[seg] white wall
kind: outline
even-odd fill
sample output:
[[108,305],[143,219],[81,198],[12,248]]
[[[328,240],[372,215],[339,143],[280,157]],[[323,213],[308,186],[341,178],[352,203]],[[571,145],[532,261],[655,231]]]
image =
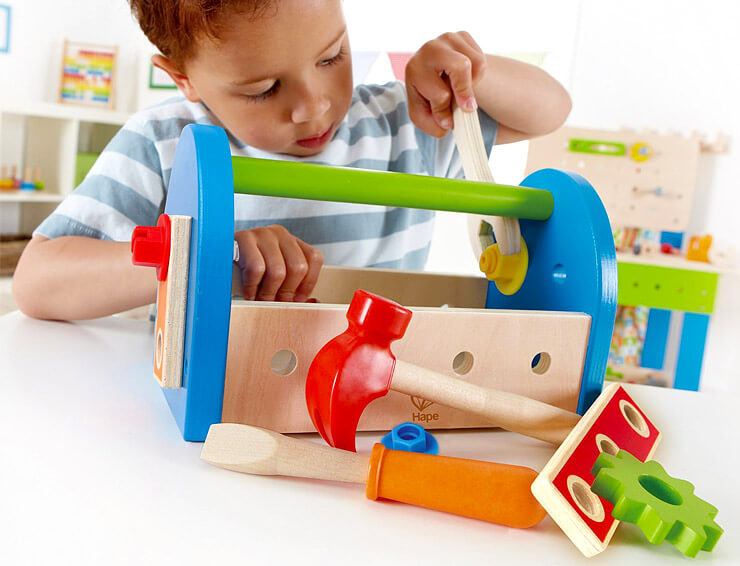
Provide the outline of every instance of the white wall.
[[150,44],[143,35],[130,13],[127,0],[3,0],[4,4],[10,5],[12,9],[12,23],[10,53],[0,55],[0,81],[4,85],[0,92],[0,104],[3,100],[42,101],[56,101],[61,70],[61,52],[64,39],[107,45],[118,45],[119,49],[117,96],[117,109],[123,111],[135,110],[139,54],[148,49]]
[[[701,157],[698,196],[691,225],[693,232],[710,232],[719,238],[740,243],[740,223],[736,219],[740,201],[740,111],[740,76],[738,60],[740,53],[740,4],[734,0],[649,0],[605,2],[594,0],[446,1],[436,0],[345,0],[344,4],[354,50],[414,51],[425,41],[445,31],[467,29],[487,52],[549,52],[545,67],[568,87],[575,101],[570,125],[613,128],[625,126],[688,132],[696,128],[712,135],[721,130],[733,138],[729,154]],[[10,54],[0,54],[0,99],[55,100],[63,38],[120,45],[119,110],[134,109],[141,58],[152,50],[130,15],[126,0],[3,0],[14,8]],[[727,277],[722,284],[711,328],[703,379],[708,388],[740,388],[739,306],[738,278]],[[473,274],[476,268],[460,215],[441,215],[429,267]],[[497,148],[492,160],[497,181],[518,184],[523,176],[526,144]],[[717,381],[728,374],[735,380],[730,384]]]

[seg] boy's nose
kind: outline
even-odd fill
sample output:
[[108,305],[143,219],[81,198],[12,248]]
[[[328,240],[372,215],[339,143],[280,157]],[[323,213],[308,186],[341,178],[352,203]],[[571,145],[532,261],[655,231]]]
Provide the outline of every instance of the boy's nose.
[[306,91],[296,102],[293,107],[291,114],[291,119],[293,123],[304,123],[312,121],[324,115],[329,109],[331,105],[329,98],[323,94],[319,95],[313,92]]

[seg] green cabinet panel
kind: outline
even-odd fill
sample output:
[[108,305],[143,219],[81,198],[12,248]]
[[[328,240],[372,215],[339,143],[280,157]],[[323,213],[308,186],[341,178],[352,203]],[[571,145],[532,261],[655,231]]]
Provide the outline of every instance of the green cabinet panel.
[[709,314],[713,311],[719,273],[671,268],[645,264],[618,262],[618,304],[629,306],[640,305],[650,307]]

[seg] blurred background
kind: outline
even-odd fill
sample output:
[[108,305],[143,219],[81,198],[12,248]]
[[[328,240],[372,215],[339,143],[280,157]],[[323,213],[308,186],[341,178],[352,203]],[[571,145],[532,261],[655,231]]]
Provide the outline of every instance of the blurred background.
[[[574,170],[590,180],[604,201],[612,224],[620,261],[620,303],[608,378],[740,393],[740,277],[738,267],[740,188],[740,138],[739,3],[731,0],[601,2],[594,0],[502,1],[345,0],[344,7],[350,33],[356,82],[384,82],[402,77],[405,60],[424,42],[446,31],[468,30],[486,52],[514,57],[543,67],[565,85],[573,98],[573,109],[565,128],[544,139],[496,147],[490,160],[495,178],[500,183],[520,184],[529,171],[549,166]],[[9,292],[13,266],[30,232],[79,182],[109,139],[133,112],[177,94],[170,82],[150,66],[150,56],[157,52],[140,31],[124,0],[0,0],[0,272],[0,313],[14,308]],[[467,233],[478,220],[440,212],[427,270],[479,275],[475,245]],[[94,51],[106,82],[82,97],[62,81],[63,64],[84,66],[86,53]]]

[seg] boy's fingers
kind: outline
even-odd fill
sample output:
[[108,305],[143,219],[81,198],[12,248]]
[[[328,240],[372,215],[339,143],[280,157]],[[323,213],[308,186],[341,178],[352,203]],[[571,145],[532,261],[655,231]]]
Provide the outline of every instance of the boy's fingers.
[[419,91],[422,96],[428,101],[432,117],[438,126],[446,131],[453,127],[451,104],[452,98],[449,89],[441,77],[436,81],[421,86],[426,92]]
[[264,237],[260,237],[257,241],[257,246],[264,260],[265,269],[256,296],[256,300],[269,301],[275,300],[276,295],[283,283],[287,274],[287,270],[284,258],[277,237],[272,231],[264,231]]
[[424,99],[413,87],[408,90],[408,100],[410,117],[416,126],[428,134],[438,138],[444,137],[447,131],[439,126],[435,121],[432,115],[428,101]]
[[472,68],[472,62],[467,56],[460,53],[455,53],[453,62],[448,65],[445,72],[448,78],[458,106],[466,111],[474,111],[477,107],[473,89]]
[[439,74],[427,66],[423,66],[421,69],[407,68],[406,77],[410,114],[413,106],[415,124],[434,137],[443,137],[452,126],[451,102],[452,98],[450,87]]
[[286,268],[286,274],[284,280],[276,293],[275,299],[279,301],[290,302],[295,301],[296,290],[308,273],[309,267],[306,257],[302,250],[299,246],[295,237],[286,232],[284,237],[280,238],[280,249],[282,253]]
[[457,34],[459,40],[460,50],[472,61],[472,76],[474,84],[480,78],[486,67],[487,60],[485,54],[477,43],[468,32],[462,31]]
[[323,262],[323,255],[320,251],[299,239],[296,237],[296,241],[308,263],[308,270],[300,284],[295,291],[294,301],[299,302],[305,302],[308,298],[313,290],[317,282]]
[[249,232],[240,232],[236,234],[236,239],[239,246],[239,257],[238,264],[240,268],[242,276],[242,293],[244,298],[248,300],[255,300],[259,285],[265,272],[266,267],[264,259],[257,246],[254,236]]

